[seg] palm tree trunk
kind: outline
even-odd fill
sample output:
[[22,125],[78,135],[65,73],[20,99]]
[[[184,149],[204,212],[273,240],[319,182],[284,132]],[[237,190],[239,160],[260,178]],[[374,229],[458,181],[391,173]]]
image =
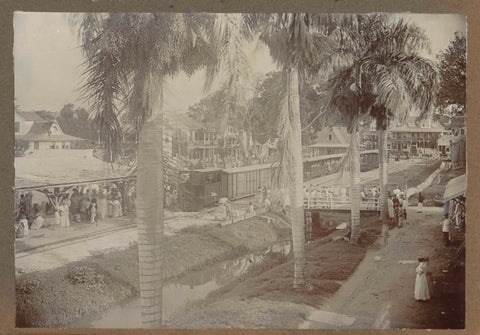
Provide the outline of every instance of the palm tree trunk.
[[164,185],[162,143],[162,118],[160,117],[154,120],[146,122],[139,133],[138,152],[137,185],[137,209],[138,243],[140,274],[140,291],[142,311],[142,328],[162,328],[162,270],[160,256],[161,244],[164,234],[163,230],[164,220]]
[[387,187],[388,180],[387,169],[388,165],[387,160],[387,131],[381,126],[378,131],[378,136],[379,168],[380,192],[380,217],[382,220],[386,220],[390,217],[388,216]]
[[351,236],[350,243],[354,244],[359,241],[361,228],[360,223],[360,203],[361,199],[360,192],[360,161],[359,138],[359,133],[358,128],[356,125],[351,137],[351,148],[350,173],[350,191],[351,213]]
[[291,108],[292,128],[291,144],[293,159],[295,163],[294,169],[293,184],[290,193],[292,231],[294,259],[294,280],[293,287],[296,288],[303,286],[305,282],[304,274],[305,270],[305,242],[304,219],[303,196],[303,159],[302,154],[301,131],[300,106],[299,97],[298,71],[296,67],[292,67],[288,77],[290,108]]
[[[360,161],[359,138],[359,124],[360,104],[358,107],[358,115],[354,116],[351,139],[351,146],[350,173],[350,191],[351,213],[351,234],[350,243],[354,244],[359,242],[361,228],[360,225],[360,203],[361,199],[360,192]],[[355,88],[358,94],[361,94],[361,68],[360,64],[356,64],[355,69]]]

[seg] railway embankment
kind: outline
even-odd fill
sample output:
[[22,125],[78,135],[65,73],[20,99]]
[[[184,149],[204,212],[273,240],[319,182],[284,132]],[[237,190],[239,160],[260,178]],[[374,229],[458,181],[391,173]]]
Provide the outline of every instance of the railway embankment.
[[[91,256],[79,261],[50,270],[27,273],[17,276],[16,287],[17,327],[63,327],[83,317],[101,312],[113,305],[139,295],[138,260],[138,251],[135,244],[124,250],[111,249],[107,252]],[[242,255],[262,250],[275,242],[290,239],[290,228],[280,222],[255,217],[250,219],[221,227],[217,226],[189,227],[182,230],[174,236],[166,236],[162,242],[163,277],[169,280],[216,263],[238,257]]]

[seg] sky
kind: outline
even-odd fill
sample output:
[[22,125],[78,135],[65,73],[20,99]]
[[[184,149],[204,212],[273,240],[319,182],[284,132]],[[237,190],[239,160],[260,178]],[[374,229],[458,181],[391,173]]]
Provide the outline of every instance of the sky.
[[[58,113],[65,104],[73,103],[77,106],[89,107],[80,98],[79,88],[82,83],[82,63],[84,62],[77,37],[76,28],[69,24],[69,13],[46,13],[16,12],[14,16],[14,48],[15,102],[23,111],[46,110]],[[466,19],[464,15],[451,14],[401,14],[406,18],[424,29],[431,40],[431,55],[425,52],[421,55],[434,60],[437,53],[446,48],[456,31],[466,32]],[[189,78],[182,74],[167,80],[165,96],[165,106],[167,110],[175,111],[179,110],[183,111],[207,95],[203,90],[204,72],[199,71]],[[249,63],[256,77],[261,76],[276,69],[269,56],[267,48],[261,44],[253,44],[248,46],[250,50]],[[213,92],[218,86],[218,82],[211,87]]]

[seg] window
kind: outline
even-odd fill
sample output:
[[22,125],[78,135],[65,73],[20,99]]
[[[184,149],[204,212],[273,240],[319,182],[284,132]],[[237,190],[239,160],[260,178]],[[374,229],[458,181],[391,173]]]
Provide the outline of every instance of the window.
[[20,131],[20,122],[15,122],[15,133],[21,132]]
[[329,135],[329,141],[333,140],[332,139],[332,135],[330,133]]

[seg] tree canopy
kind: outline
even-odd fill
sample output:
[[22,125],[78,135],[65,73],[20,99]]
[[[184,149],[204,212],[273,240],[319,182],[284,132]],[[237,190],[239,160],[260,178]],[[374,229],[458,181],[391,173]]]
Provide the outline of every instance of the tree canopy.
[[457,104],[464,108],[466,101],[466,62],[467,58],[466,47],[466,36],[460,32],[456,32],[455,37],[447,48],[439,53],[437,57],[440,62],[439,69],[441,81],[440,82],[440,88],[437,95],[437,102],[440,107],[445,107],[452,104]]

